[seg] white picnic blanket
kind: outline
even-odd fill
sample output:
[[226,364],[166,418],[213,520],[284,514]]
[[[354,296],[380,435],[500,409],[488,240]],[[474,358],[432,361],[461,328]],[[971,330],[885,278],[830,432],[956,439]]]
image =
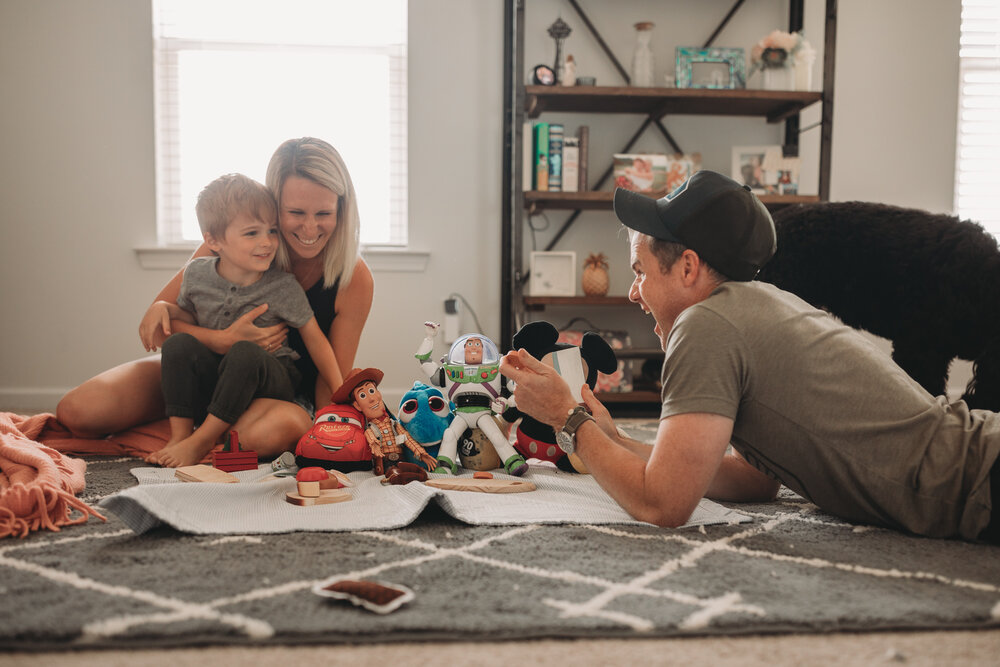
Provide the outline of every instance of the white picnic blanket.
[[[143,533],[163,523],[193,534],[255,534],[303,531],[351,531],[401,528],[413,522],[432,500],[455,519],[474,525],[569,524],[644,524],[631,518],[590,476],[534,467],[521,479],[494,472],[497,479],[520,479],[535,483],[537,490],[523,493],[489,493],[443,490],[415,482],[399,486],[385,486],[370,470],[348,473],[355,486],[347,487],[353,498],[349,501],[305,507],[286,502],[285,494],[296,489],[294,477],[274,479],[267,464],[255,470],[236,472],[239,483],[184,483],[175,478],[173,469],[147,467],[130,470],[140,484],[103,499],[98,506],[119,516],[135,533]],[[751,521],[750,517],[703,499],[687,524],[691,526]]]

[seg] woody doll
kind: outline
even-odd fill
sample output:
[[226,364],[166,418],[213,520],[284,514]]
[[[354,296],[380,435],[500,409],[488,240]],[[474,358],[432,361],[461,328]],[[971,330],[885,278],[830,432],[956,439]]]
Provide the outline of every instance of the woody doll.
[[433,470],[437,464],[436,459],[428,454],[387,410],[378,387],[383,378],[383,372],[377,368],[353,369],[338,390],[333,395],[331,399],[333,403],[343,404],[351,402],[355,408],[363,414],[366,420],[365,436],[372,453],[375,473],[389,476],[392,470],[403,461],[402,445],[406,446],[429,470]]

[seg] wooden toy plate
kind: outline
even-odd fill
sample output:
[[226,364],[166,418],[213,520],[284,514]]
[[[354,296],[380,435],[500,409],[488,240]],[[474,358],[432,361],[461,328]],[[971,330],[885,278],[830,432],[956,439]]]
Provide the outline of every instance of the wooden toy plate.
[[320,491],[319,497],[310,497],[302,496],[294,491],[286,492],[286,502],[301,506],[308,506],[335,503],[351,500],[352,497],[350,492],[344,489],[328,489]]
[[428,486],[448,490],[467,491],[489,493],[518,493],[534,491],[536,487],[533,483],[523,480],[491,479],[457,478],[440,478],[436,477],[425,482]]

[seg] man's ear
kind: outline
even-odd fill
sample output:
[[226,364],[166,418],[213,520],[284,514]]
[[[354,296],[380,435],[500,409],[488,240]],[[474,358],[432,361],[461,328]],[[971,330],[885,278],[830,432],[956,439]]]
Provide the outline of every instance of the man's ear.
[[690,249],[685,249],[679,259],[681,271],[681,275],[684,285],[687,286],[694,284],[699,274],[704,268],[704,264],[696,252]]

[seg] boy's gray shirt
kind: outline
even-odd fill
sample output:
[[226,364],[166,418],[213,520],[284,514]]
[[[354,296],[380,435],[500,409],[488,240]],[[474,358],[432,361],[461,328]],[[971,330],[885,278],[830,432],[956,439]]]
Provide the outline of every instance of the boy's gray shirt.
[[661,418],[684,413],[706,412],[734,418],[733,445],[749,462],[825,510],[851,521],[894,527],[929,536],[975,539],[990,521],[992,507],[989,473],[1000,452],[1000,414],[968,409],[964,403],[930,395],[866,337],[791,294],[757,281],[749,283],[725,282],[710,297],[682,312],[668,336],[663,373]]
[[[283,271],[272,265],[256,282],[246,286],[238,286],[222,278],[216,270],[219,257],[201,257],[192,259],[185,268],[177,305],[194,315],[198,326],[215,330],[225,329],[241,316],[264,303],[268,304],[268,310],[253,321],[256,326],[265,327],[285,322],[291,327],[300,328],[313,318],[313,312],[304,291],[292,274]],[[299,355],[286,344],[273,353],[277,356],[290,356],[297,359]]]

